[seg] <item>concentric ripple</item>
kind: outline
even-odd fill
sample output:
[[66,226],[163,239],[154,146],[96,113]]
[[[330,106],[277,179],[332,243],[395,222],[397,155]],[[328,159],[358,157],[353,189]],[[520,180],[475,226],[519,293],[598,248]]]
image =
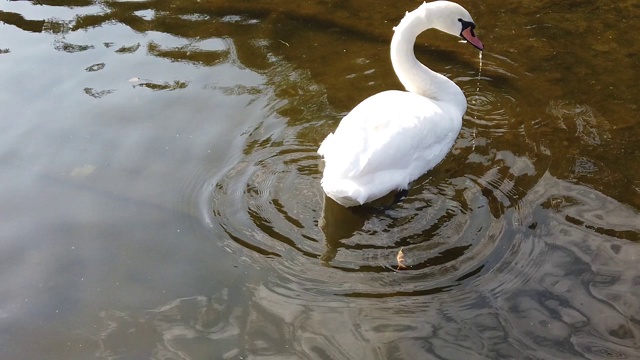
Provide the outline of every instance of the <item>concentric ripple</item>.
[[214,206],[211,211],[230,237],[238,243],[255,251],[259,254],[278,257],[286,256],[289,247],[302,255],[314,257],[313,245],[316,236],[308,231],[315,228],[316,208],[313,200],[321,196],[321,190],[313,186],[313,181],[320,179],[314,175],[317,161],[314,148],[308,147],[283,147],[271,146],[255,150],[248,158],[236,164],[216,186],[211,201]]
[[277,138],[248,139],[244,156],[216,179],[208,189],[210,193],[204,210],[207,223],[219,225],[229,238],[227,248],[235,254],[238,248],[249,251],[244,253],[257,266],[272,266],[282,277],[276,286],[291,289],[291,296],[316,295],[327,292],[354,297],[377,297],[421,295],[445,291],[487,271],[504,256],[514,221],[504,221],[506,216],[514,216],[514,212],[507,210],[518,204],[519,183],[512,180],[519,162],[504,155],[496,156],[479,176],[466,174],[458,167],[466,159],[453,157],[416,182],[405,198],[395,203],[392,196],[371,206],[346,209],[323,195],[320,183],[322,161],[316,153],[318,142],[316,138],[304,140],[305,135],[323,126],[319,123],[285,128]]
[[[354,208],[344,208],[325,196],[320,186],[322,161],[316,151],[323,138],[337,127],[340,116],[330,111],[321,91],[304,73],[280,71],[282,83],[293,88],[305,88],[301,96],[285,101],[275,99],[265,109],[264,120],[245,132],[242,154],[215,175],[203,190],[202,213],[215,234],[223,234],[224,247],[237,257],[245,259],[259,268],[274,270],[265,272],[274,289],[284,296],[326,301],[326,294],[363,298],[408,296],[440,293],[482,277],[508,256],[524,215],[531,209],[520,201],[535,184],[542,173],[536,169],[539,160],[537,144],[527,139],[516,100],[508,95],[510,91],[495,86],[509,86],[510,74],[493,70],[499,68],[500,59],[488,62],[487,76],[501,76],[499,84],[489,78],[475,77],[456,79],[468,97],[469,107],[461,133],[452,151],[440,165],[413,183],[406,197],[396,202],[393,194],[369,206]],[[509,145],[514,137],[522,137],[521,146],[515,153]]]
[[465,118],[466,126],[487,130],[497,133],[503,133],[508,131],[521,130],[522,124],[513,120],[518,118],[520,113],[520,105],[513,96],[512,85],[517,84],[517,77],[510,72],[509,68],[515,66],[507,59],[490,53],[485,60],[480,59],[480,69],[477,77],[462,77],[455,79],[464,92],[467,99],[467,110]]
[[467,127],[474,127],[490,131],[496,133],[501,133],[509,131],[520,130],[518,124],[513,122],[513,119],[517,119],[519,111],[516,100],[506,93],[498,93],[493,89],[488,89],[472,85],[474,81],[470,80],[469,84],[464,89],[467,99],[468,106],[465,118]]

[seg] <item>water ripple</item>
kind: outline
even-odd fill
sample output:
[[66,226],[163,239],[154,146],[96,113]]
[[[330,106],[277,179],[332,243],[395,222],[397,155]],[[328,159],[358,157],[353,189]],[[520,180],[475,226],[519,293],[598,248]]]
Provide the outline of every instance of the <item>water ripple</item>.
[[516,100],[507,94],[495,93],[495,89],[478,87],[474,90],[470,84],[464,91],[467,97],[468,107],[465,119],[469,121],[477,127],[495,132],[501,132],[519,130],[512,128],[513,120],[518,114],[518,110]]
[[[208,193],[204,211],[207,223],[220,225],[233,243],[228,248],[239,246],[247,250],[255,263],[269,263],[283,278],[282,282],[311,298],[328,293],[350,297],[401,297],[441,293],[489,271],[505,254],[504,249],[509,247],[514,220],[504,221],[506,217],[514,217],[514,211],[524,190],[516,177],[535,173],[515,157],[504,153],[497,154],[484,169],[484,175],[477,177],[460,172],[456,159],[443,163],[438,172],[428,174],[417,180],[407,196],[400,203],[389,205],[383,200],[373,206],[346,209],[325,197],[319,185],[321,160],[316,153],[317,143],[303,137],[320,123],[286,127],[282,138],[269,135],[260,136],[261,131],[253,131],[247,140],[245,155],[205,189]],[[400,269],[397,258],[400,251],[404,254],[404,269]]]

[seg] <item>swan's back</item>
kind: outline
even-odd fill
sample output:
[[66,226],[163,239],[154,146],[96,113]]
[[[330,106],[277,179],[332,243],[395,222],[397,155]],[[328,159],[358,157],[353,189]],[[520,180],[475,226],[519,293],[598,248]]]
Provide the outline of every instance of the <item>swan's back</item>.
[[439,163],[450,149],[460,130],[462,113],[419,95],[402,91],[387,91],[375,95],[365,100],[352,110],[341,122],[338,128],[324,140],[317,152],[324,157],[325,165],[322,181],[322,187],[326,194],[337,202],[345,206],[360,205],[381,197],[394,190],[407,189],[409,183]]

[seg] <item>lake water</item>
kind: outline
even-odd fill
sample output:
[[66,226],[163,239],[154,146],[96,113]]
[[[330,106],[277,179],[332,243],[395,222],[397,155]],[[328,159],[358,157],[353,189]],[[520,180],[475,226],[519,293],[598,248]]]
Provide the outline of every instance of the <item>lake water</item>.
[[[394,205],[347,210],[322,196],[320,161],[315,149],[354,105],[378,91],[402,88],[391,69],[388,51],[393,25],[421,2],[337,1],[110,1],[76,0],[0,1],[0,359],[611,359],[640,358],[640,111],[638,107],[640,47],[634,22],[640,15],[638,2],[463,1],[477,23],[476,33],[486,45],[481,64],[477,51],[449,36],[430,31],[420,36],[416,50],[419,60],[457,82],[470,104],[454,148],[441,164],[414,183],[406,198]],[[407,268],[398,270],[397,254],[402,250]]]

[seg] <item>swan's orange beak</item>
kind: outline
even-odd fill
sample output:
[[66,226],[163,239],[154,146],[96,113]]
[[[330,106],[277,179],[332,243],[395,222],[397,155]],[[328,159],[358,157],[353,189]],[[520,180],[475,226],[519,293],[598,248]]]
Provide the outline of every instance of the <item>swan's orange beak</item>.
[[475,47],[481,51],[485,48],[479,38],[476,37],[473,31],[473,26],[468,26],[462,31],[460,35],[467,41],[473,45]]

